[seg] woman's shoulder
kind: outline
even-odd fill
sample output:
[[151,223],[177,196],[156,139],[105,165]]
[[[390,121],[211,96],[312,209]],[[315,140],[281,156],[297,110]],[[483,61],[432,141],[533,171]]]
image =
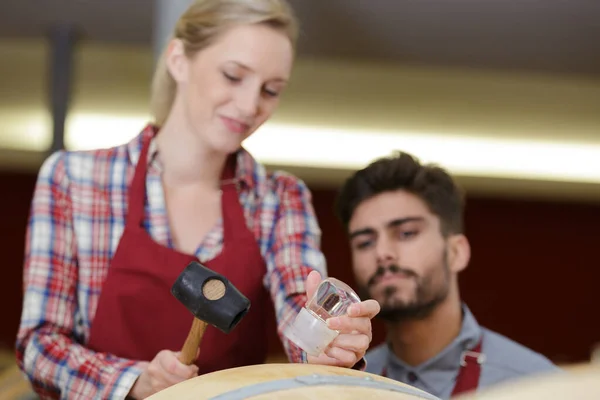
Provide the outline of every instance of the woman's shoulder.
[[[254,196],[244,197],[251,200],[261,216],[267,216],[263,219],[272,223],[260,223],[267,229],[277,226],[276,235],[287,238],[292,234],[300,233],[303,240],[310,241],[309,248],[317,248],[321,232],[313,205],[311,191],[305,182],[297,176],[285,170],[269,168],[256,161],[246,151],[238,152],[238,163],[237,178],[245,182],[251,181],[251,187],[254,192]],[[307,256],[320,265],[322,254],[318,251],[314,254],[307,250],[311,254]]]
[[306,184],[302,179],[295,175],[289,172],[282,169],[274,169],[274,170],[267,172],[267,179],[272,186],[278,190],[287,191],[293,191],[310,194],[310,190]]
[[127,148],[132,145],[130,142],[108,148],[84,150],[69,150],[65,149],[56,151],[52,153],[43,161],[38,174],[38,180],[52,181],[61,184],[102,182],[104,180],[108,180],[119,169],[126,165],[128,158],[128,153]]
[[310,201],[311,197],[311,192],[306,183],[299,177],[291,173],[280,168],[274,169],[267,167],[255,159],[247,151],[242,149],[238,154],[238,178],[254,188],[257,193],[260,197],[275,195],[281,200],[293,200]]

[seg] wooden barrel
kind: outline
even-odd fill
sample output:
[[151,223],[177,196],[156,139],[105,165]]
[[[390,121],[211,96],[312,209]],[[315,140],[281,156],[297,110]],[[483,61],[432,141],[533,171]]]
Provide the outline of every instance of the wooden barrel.
[[471,394],[458,397],[454,400],[572,400],[600,400],[600,365],[588,364],[584,364],[568,368],[560,372],[522,378],[514,381],[508,381],[480,391],[476,394]]
[[4,370],[0,374],[0,400],[19,400],[32,399],[36,398],[28,380],[16,366],[13,366]]
[[393,380],[369,373],[337,367],[289,363],[291,364],[268,364],[242,367],[224,370],[203,375],[178,384],[168,388],[148,398],[148,400],[165,400],[169,399],[188,400],[243,400],[301,400],[315,399],[358,400],[372,399],[411,400],[418,399],[439,400],[438,398],[420,390]]

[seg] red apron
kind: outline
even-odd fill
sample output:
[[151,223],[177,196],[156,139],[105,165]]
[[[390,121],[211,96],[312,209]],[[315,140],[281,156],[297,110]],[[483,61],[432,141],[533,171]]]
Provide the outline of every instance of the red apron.
[[[149,142],[155,133],[155,129],[146,129],[143,134],[142,149],[128,193],[128,210],[125,228],[107,274],[91,329],[88,347],[96,351],[134,360],[151,361],[160,350],[180,351],[193,321],[193,316],[170,292],[171,286],[185,267],[197,257],[157,244],[145,230],[144,225],[146,192],[145,188]],[[251,308],[242,321],[227,335],[212,326],[208,326],[201,343],[201,354],[196,363],[199,368],[199,374],[240,366],[264,363],[268,348],[265,319],[273,314],[265,311],[266,307],[272,307],[268,294],[263,285],[266,266],[255,238],[247,226],[243,210],[240,204],[234,178],[237,158],[233,154],[228,160],[223,175],[222,193],[223,243],[222,253],[203,265],[223,275],[251,301]]]
[[[473,349],[463,352],[461,356],[460,365],[461,365],[451,397],[457,396],[462,393],[470,392],[476,390],[478,387],[481,371],[481,364],[483,361],[483,354],[481,353],[482,345],[482,337]],[[384,368],[381,374],[382,376],[387,377],[387,368]]]

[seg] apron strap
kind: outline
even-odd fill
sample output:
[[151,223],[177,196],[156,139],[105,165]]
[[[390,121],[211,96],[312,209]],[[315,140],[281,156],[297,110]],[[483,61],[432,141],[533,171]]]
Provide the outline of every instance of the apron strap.
[[[483,334],[476,346],[472,349],[464,351],[461,355],[459,372],[456,381],[451,397],[455,396],[462,393],[476,390],[478,386],[481,372],[481,364],[485,362],[485,355],[480,351],[482,350]],[[387,377],[387,366],[384,366],[380,376]]]
[[154,127],[148,127],[143,133],[141,151],[137,163],[132,183],[130,185],[128,192],[129,201],[128,202],[129,206],[127,217],[127,226],[143,226],[145,211],[145,198],[146,192],[145,188],[149,146],[152,138],[156,133]]
[[461,366],[451,397],[466,392],[476,390],[478,386],[481,372],[481,364],[485,362],[485,354],[481,353],[482,348],[483,334],[482,336],[477,344],[473,349],[464,351],[461,356],[460,364]]
[[235,239],[250,233],[246,230],[242,231],[237,230],[237,221],[246,221],[243,208],[239,201],[239,194],[237,188],[238,179],[235,177],[237,164],[237,152],[228,156],[223,170],[221,184],[222,197],[221,201],[223,226],[223,247],[228,243],[233,243]]

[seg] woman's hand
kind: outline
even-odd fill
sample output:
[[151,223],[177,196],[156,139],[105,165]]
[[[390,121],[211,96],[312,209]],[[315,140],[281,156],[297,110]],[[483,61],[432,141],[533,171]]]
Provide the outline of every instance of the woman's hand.
[[198,368],[195,364],[189,365],[185,365],[180,362],[178,358],[178,353],[166,350],[163,350],[158,353],[151,362],[146,364],[144,370],[133,385],[128,398],[139,399],[143,399],[169,387],[198,375]]
[[[374,300],[367,300],[360,303],[354,304],[348,308],[347,315],[331,318],[327,321],[329,328],[339,331],[340,333],[322,354],[317,357],[308,356],[308,363],[314,364],[329,365],[351,368],[362,359],[370,345],[372,338],[371,319],[379,313],[380,309],[379,303]],[[321,281],[321,275],[316,271],[312,271],[307,278],[306,284],[308,299],[311,299]]]

